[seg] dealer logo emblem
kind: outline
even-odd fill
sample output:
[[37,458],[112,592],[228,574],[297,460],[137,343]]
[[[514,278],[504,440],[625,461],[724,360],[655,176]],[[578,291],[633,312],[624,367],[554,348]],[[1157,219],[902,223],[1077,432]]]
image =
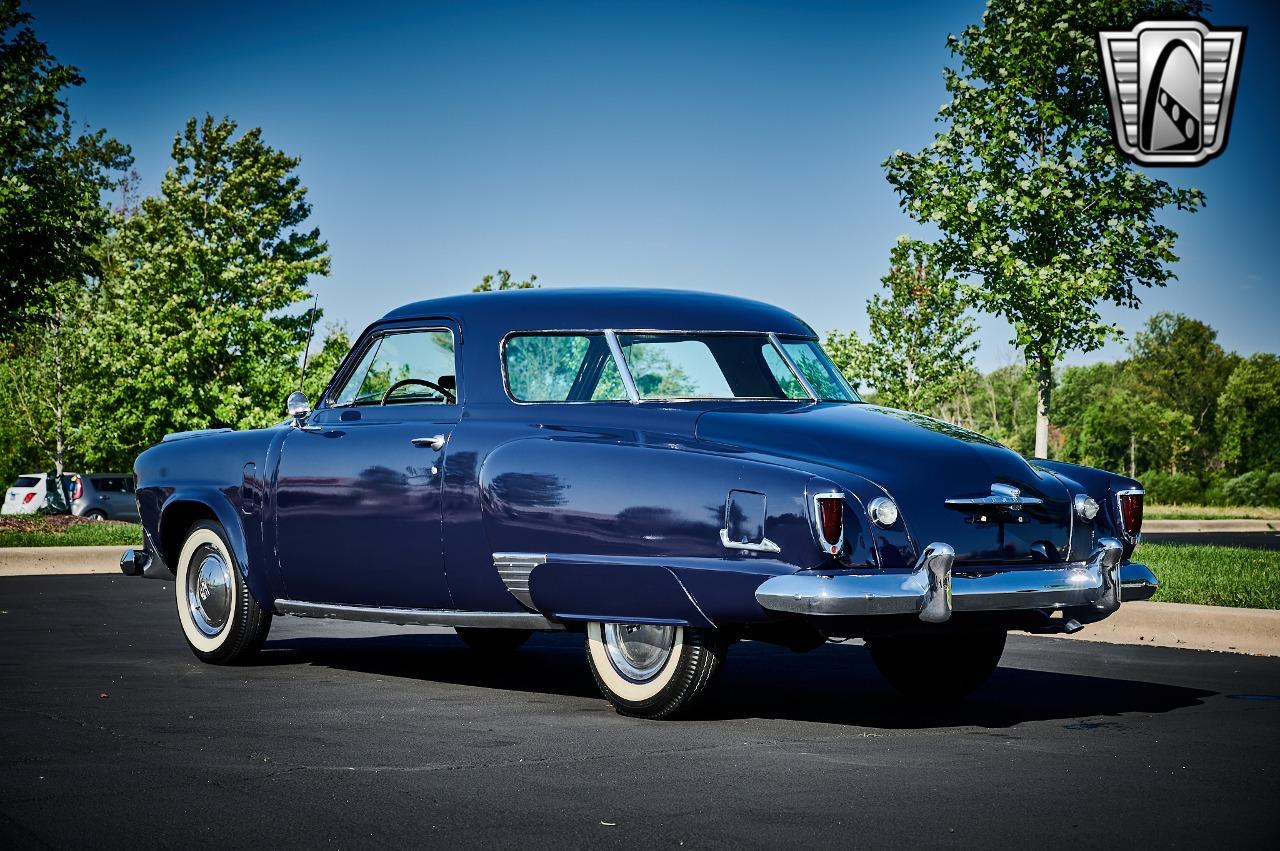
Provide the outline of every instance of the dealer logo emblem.
[[1198,20],[1178,21],[1144,21],[1126,31],[1101,31],[1097,33],[1116,143],[1124,153],[1140,164],[1162,166],[1195,166],[1215,157],[1225,149],[1246,32],[1246,28],[1213,28]]

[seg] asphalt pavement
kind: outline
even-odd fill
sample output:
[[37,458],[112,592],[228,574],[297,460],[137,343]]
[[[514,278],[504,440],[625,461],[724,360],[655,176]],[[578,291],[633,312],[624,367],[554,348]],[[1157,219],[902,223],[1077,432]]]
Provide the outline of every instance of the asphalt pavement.
[[180,639],[168,583],[99,575],[0,578],[0,847],[273,848],[633,847],[995,847],[1061,845],[1076,847],[1278,847],[1280,830],[1280,659],[1026,637],[1012,637],[1000,671],[971,700],[950,709],[914,706],[893,695],[858,644],[829,645],[805,656],[754,642],[733,647],[713,702],[694,721],[648,722],[619,717],[594,690],[578,637],[541,635],[507,661],[489,662],[468,651],[450,631],[278,618],[259,664],[229,669],[202,665]]

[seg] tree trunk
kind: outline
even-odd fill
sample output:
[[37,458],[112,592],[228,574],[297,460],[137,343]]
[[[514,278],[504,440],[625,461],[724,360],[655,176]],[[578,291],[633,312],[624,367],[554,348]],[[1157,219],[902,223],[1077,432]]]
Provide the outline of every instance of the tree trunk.
[[1129,460],[1129,478],[1136,478],[1136,432],[1131,430],[1130,435]]
[[1037,403],[1034,457],[1048,459],[1048,454],[1050,401],[1053,382],[1052,361],[1046,354],[1040,353],[1037,357],[1036,379],[1037,383]]

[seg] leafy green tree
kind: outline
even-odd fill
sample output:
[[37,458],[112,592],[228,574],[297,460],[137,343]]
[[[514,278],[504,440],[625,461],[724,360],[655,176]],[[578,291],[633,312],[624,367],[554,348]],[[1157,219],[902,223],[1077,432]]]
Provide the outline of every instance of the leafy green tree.
[[1064,459],[1101,468],[1127,472],[1132,477],[1146,469],[1163,469],[1174,475],[1189,451],[1195,433],[1190,416],[1122,393],[1112,393],[1091,404],[1082,414],[1080,431],[1064,449]]
[[506,270],[499,269],[496,274],[486,274],[480,283],[473,288],[473,292],[485,292],[509,290],[538,288],[536,275],[530,275],[526,281],[513,281],[511,273]]
[[145,199],[138,213],[123,220],[103,251],[105,273],[93,293],[98,318],[92,328],[94,349],[112,353],[94,374],[97,402],[89,461],[104,464],[126,464],[138,451],[171,431],[218,426],[261,427],[281,418],[282,399],[298,382],[300,360],[310,325],[310,312],[294,313],[290,309],[307,299],[309,278],[329,273],[327,246],[316,229],[303,226],[312,210],[296,170],[300,160],[267,146],[258,128],[237,135],[234,121],[191,118],[172,144],[173,167],[164,176],[159,196]]
[[1232,373],[1217,403],[1219,432],[1221,437],[1221,457],[1230,471],[1240,473],[1251,470],[1280,471],[1280,356],[1258,353],[1244,360]]
[[1132,383],[1136,393],[1165,408],[1183,413],[1191,418],[1195,434],[1191,451],[1193,465],[1201,471],[1209,466],[1217,444],[1216,419],[1219,396],[1240,361],[1239,356],[1227,352],[1216,342],[1217,332],[1205,323],[1180,314],[1159,313],[1149,319],[1144,330],[1136,334],[1130,349],[1131,357],[1127,369],[1135,378]]
[[1170,270],[1176,233],[1157,219],[1166,207],[1195,211],[1205,200],[1198,190],[1176,188],[1133,167],[1114,145],[1100,79],[1096,31],[1105,27],[1128,26],[1137,18],[1199,11],[1204,4],[1193,0],[1154,3],[1132,0],[990,0],[980,25],[972,25],[948,42],[961,67],[944,71],[951,100],[938,111],[944,129],[919,153],[896,152],[884,162],[888,179],[911,217],[940,228],[939,260],[958,275],[979,277],[968,293],[986,310],[1008,320],[1037,384],[1035,455],[1047,457],[1054,366],[1070,350],[1095,350],[1119,330],[1102,322],[1097,308],[1103,302],[1136,307],[1141,287],[1162,286],[1174,277]]
[[31,16],[21,10],[18,0],[0,0],[0,337],[11,337],[29,321],[48,317],[54,309],[54,287],[65,280],[78,281],[97,270],[92,248],[106,231],[108,213],[101,203],[101,194],[118,183],[116,172],[126,169],[131,161],[129,149],[100,131],[76,134],[64,97],[65,90],[85,83],[77,68],[59,63],[30,28]]
[[873,295],[866,306],[870,325],[868,342],[861,343],[855,335],[828,335],[828,351],[838,358],[837,365],[874,386],[876,403],[926,414],[935,414],[941,403],[955,395],[970,368],[977,342],[973,337],[975,326],[959,296],[958,283],[939,270],[930,244],[902,237],[892,250],[889,273],[881,279],[886,293]]
[[92,366],[88,352],[81,342],[83,331],[90,321],[84,291],[78,282],[62,281],[50,288],[49,315],[28,325],[28,332],[4,344],[4,357],[0,361],[0,397],[7,412],[0,430],[9,433],[0,437],[0,469],[19,467],[53,471],[59,475],[80,459],[86,414],[93,400],[84,383]]

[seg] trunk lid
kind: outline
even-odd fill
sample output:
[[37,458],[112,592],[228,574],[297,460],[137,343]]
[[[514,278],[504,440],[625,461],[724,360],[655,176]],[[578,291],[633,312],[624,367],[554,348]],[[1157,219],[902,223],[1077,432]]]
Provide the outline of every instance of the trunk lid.
[[[697,419],[696,434],[700,439],[818,463],[857,474],[886,489],[898,504],[917,549],[936,541],[948,543],[957,551],[956,564],[1029,565],[1067,560],[1072,522],[1071,495],[1056,477],[1036,471],[1019,454],[978,434],[923,416],[867,404],[820,404],[780,410],[776,408],[720,409],[709,411]],[[1006,504],[974,501],[1004,495]]]

